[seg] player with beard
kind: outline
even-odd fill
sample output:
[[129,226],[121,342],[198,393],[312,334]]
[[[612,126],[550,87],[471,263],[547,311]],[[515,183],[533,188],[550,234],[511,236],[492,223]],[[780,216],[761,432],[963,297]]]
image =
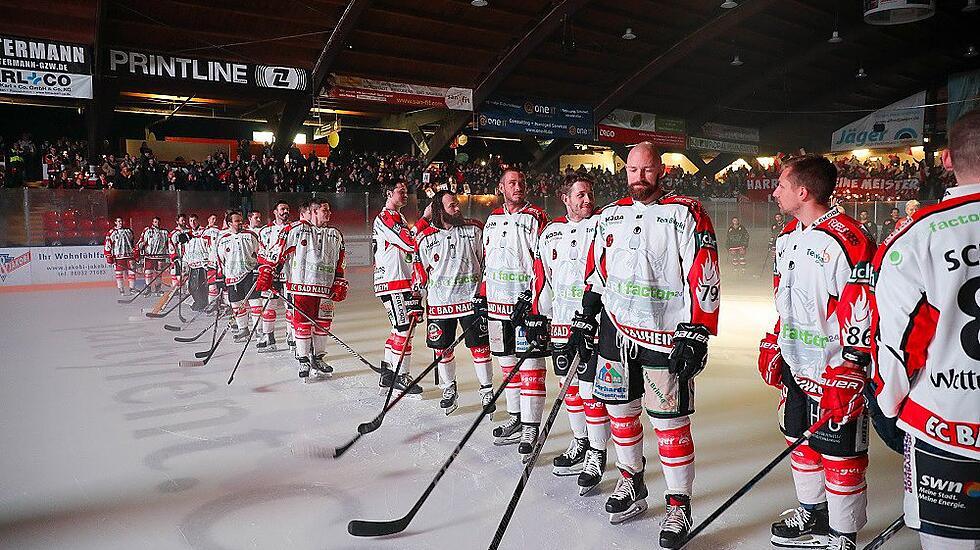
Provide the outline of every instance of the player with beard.
[[[208,225],[202,230],[202,234],[205,238],[206,247],[209,260],[207,266],[208,298],[209,304],[213,304],[218,297],[219,293],[216,277],[216,267],[211,259],[212,257],[211,250],[214,244],[220,236],[222,232],[222,228],[218,225],[218,217],[213,214],[209,216],[207,221]],[[228,223],[224,220],[221,220],[223,224]]]
[[[498,183],[498,191],[502,194],[504,204],[492,211],[484,227],[484,242],[485,266],[484,282],[473,304],[478,314],[487,316],[491,353],[496,356],[505,378],[518,363],[517,355],[527,353],[530,347],[522,326],[518,326],[511,320],[519,295],[526,291],[525,302],[530,305],[529,287],[533,274],[534,257],[541,233],[548,220],[544,210],[528,202],[525,175],[519,169],[509,168],[504,171]],[[546,392],[545,382],[546,368],[544,359],[549,353],[547,349],[539,347],[531,351],[521,367],[520,372],[506,388],[504,392],[509,421],[492,429],[496,445],[505,445],[519,442],[518,451],[525,458],[530,456],[537,438],[544,407]]]
[[[289,223],[290,208],[286,201],[278,201],[272,211],[269,224],[258,230],[260,245],[260,256],[264,255],[266,251],[275,245],[281,232]],[[282,302],[278,297],[273,297],[262,314],[262,335],[256,346],[259,353],[277,351],[274,329],[277,318],[277,310]],[[295,341],[292,337],[292,310],[290,305],[285,307],[287,343],[291,347],[295,347]],[[277,292],[282,291],[282,276],[273,281],[273,287]],[[263,297],[268,297],[268,291]]]
[[716,334],[720,299],[720,282],[716,240],[711,220],[697,200],[667,193],[660,183],[664,170],[659,151],[648,141],[631,148],[626,166],[629,195],[595,213],[597,227],[587,260],[582,310],[572,318],[570,344],[578,347],[582,360],[592,357],[598,332],[598,351],[592,397],[606,404],[621,477],[605,505],[612,523],[619,523],[646,510],[647,489],[644,483],[643,431],[639,416],[644,408],[655,430],[666,487],[666,513],[661,525],[660,546],[679,549],[691,528],[691,498],[694,476],[694,448],[689,419],[694,410],[694,378],[706,365],[708,335]]
[[184,263],[184,252],[189,238],[190,230],[187,216],[180,212],[176,217],[175,222],[176,226],[170,233],[168,239],[168,250],[171,261],[171,278],[173,286],[179,286],[182,282],[182,278],[187,276],[187,269]]
[[[114,222],[114,227],[108,231],[105,238],[104,253],[107,263],[114,266],[116,284],[121,295],[134,292],[136,278],[135,265],[138,260],[139,250],[134,245],[133,231],[129,228],[124,227],[122,217],[115,217]],[[126,285],[128,281],[128,291]]]
[[235,209],[226,213],[225,220],[228,227],[219,237],[212,247],[211,263],[216,266],[216,280],[223,282],[228,291],[228,301],[233,310],[237,327],[237,331],[234,336],[236,342],[241,342],[248,338],[250,329],[261,315],[263,301],[259,292],[253,290],[258,265],[259,237],[252,230],[244,228],[243,214]]
[[162,276],[157,278],[167,257],[168,251],[169,234],[166,230],[161,228],[161,218],[156,216],[151,220],[151,225],[145,228],[138,241],[136,247],[138,252],[144,259],[144,277],[145,283],[148,287],[155,278],[156,280],[154,292],[159,296],[163,295],[162,284],[163,286]]
[[447,415],[456,409],[458,399],[454,350],[448,347],[456,338],[457,323],[460,330],[466,331],[465,344],[470,350],[480,387],[481,402],[486,406],[493,394],[490,351],[485,318],[476,316],[473,311],[473,297],[482,279],[483,269],[483,235],[481,222],[463,217],[456,196],[448,191],[438,191],[431,201],[430,222],[420,225],[421,229],[416,238],[414,286],[426,294],[427,312],[427,346],[433,350],[440,361],[438,367],[444,395],[440,405]]
[[193,303],[190,308],[194,311],[201,311],[208,305],[209,263],[211,246],[209,241],[210,237],[204,233],[204,229],[199,225],[197,215],[192,213],[188,217],[189,231],[182,237],[185,241],[183,252],[183,268],[187,270],[188,284],[188,292],[193,296]]
[[[566,177],[559,189],[559,195],[566,208],[566,215],[556,218],[546,226],[539,241],[532,284],[533,304],[526,328],[528,339],[543,340],[538,332],[546,327],[550,317],[550,337],[554,370],[559,377],[565,377],[577,350],[568,345],[569,329],[576,310],[580,307],[584,288],[584,275],[589,248],[595,233],[593,182],[589,177],[573,174]],[[581,496],[587,494],[601,481],[606,462],[606,446],[610,436],[609,418],[604,404],[593,399],[592,390],[595,366],[590,369],[586,360],[580,363],[577,375],[572,377],[565,399],[565,403],[573,437],[566,451],[553,460],[553,474],[560,476],[578,475]]]

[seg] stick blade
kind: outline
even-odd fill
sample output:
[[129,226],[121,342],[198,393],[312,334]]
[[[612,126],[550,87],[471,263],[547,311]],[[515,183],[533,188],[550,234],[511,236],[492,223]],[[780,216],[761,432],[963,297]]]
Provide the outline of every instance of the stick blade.
[[206,350],[208,351],[203,351],[195,352],[195,357],[198,358],[205,358],[212,354],[211,350]]
[[181,367],[199,367],[204,366],[205,363],[203,361],[193,360],[180,360],[178,364],[180,368]]
[[381,423],[376,419],[371,421],[362,423],[358,425],[357,430],[359,434],[366,434],[375,431],[380,427]]
[[186,343],[190,343],[195,341],[200,337],[186,337],[176,336],[178,337],[174,337],[175,342]]
[[403,531],[408,526],[409,518],[402,518],[398,520],[385,521],[353,520],[349,522],[348,527],[349,534],[359,537],[373,537],[384,536],[398,533]]
[[151,318],[163,318],[167,315],[165,315],[161,313],[152,312],[153,311],[145,313],[146,317]]
[[165,323],[164,328],[169,331],[181,331],[182,327],[166,324]]

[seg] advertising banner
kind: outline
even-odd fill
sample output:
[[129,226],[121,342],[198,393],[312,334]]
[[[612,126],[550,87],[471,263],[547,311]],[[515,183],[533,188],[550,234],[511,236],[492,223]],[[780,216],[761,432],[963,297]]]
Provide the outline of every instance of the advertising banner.
[[927,92],[923,91],[878,110],[837,130],[832,136],[831,151],[846,151],[863,148],[887,148],[919,145],[923,143],[924,108],[914,108],[925,103]]
[[648,141],[661,147],[682,149],[686,146],[685,125],[683,120],[660,117],[654,114],[638,112],[620,109],[616,109],[600,122],[597,127],[599,141],[617,143],[630,144]]
[[108,73],[120,76],[140,78],[146,77],[170,80],[191,81],[240,86],[245,87],[303,91],[309,88],[309,75],[305,69],[293,67],[261,65],[221,60],[196,58],[123,49],[109,48],[107,54],[106,68]]
[[103,281],[111,281],[113,276],[111,265],[106,263],[102,246],[60,246],[57,247],[0,248],[0,286]]
[[702,137],[688,136],[688,147],[697,150],[713,151],[743,155],[758,155],[759,149],[757,145],[744,143],[739,143]]
[[332,98],[356,100],[417,107],[447,108],[452,110],[473,111],[473,89],[454,87],[447,88],[385,81],[342,75],[331,75],[329,89],[326,94]]
[[[842,178],[838,178],[834,196],[841,200],[906,200],[918,198],[921,182],[918,178],[900,179],[870,177],[866,178]],[[772,194],[778,182],[778,178],[747,178],[746,183],[746,195],[751,201],[766,202]]]
[[959,73],[948,76],[948,87],[947,128],[949,128],[964,114],[980,105],[980,70]]
[[35,96],[92,99],[92,68],[91,51],[88,46],[56,41],[0,35],[0,94],[30,95]]
[[710,122],[703,124],[701,128],[705,137],[721,140],[740,142],[751,142],[758,143],[760,139],[759,128],[754,128],[742,127]]
[[594,123],[591,109],[588,105],[501,98],[491,98],[486,101],[481,108],[478,119],[479,128],[517,134],[532,135],[544,138],[567,138],[585,140],[592,140],[594,136]]

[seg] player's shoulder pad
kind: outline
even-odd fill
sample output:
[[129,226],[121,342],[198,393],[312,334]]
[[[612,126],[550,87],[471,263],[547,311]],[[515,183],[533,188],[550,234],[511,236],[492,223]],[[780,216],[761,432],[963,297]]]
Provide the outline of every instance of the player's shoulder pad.
[[607,204],[597,209],[593,213],[593,217],[597,217],[601,216],[604,212],[608,210],[613,209],[619,206],[629,206],[633,204],[633,200],[631,197],[627,196]]
[[879,246],[874,257],[874,265],[876,269],[880,267],[882,260],[889,249],[894,243],[910,233],[916,233],[920,228],[929,224],[932,220],[923,222],[924,218],[929,218],[953,208],[963,205],[963,204],[976,201],[975,197],[971,195],[967,195],[944,200],[938,203],[922,207],[913,215],[911,220],[885,238]]
[[546,211],[540,207],[533,204],[529,204],[524,208],[523,212],[535,218],[538,222],[540,227],[542,227],[548,223],[548,216]]
[[490,216],[496,215],[503,215],[504,213],[504,207],[500,206],[491,211]]
[[781,230],[778,235],[779,236],[785,235],[795,231],[798,226],[799,222],[794,218],[789,221]]
[[843,213],[839,213],[820,222],[816,228],[833,237],[841,246],[851,265],[861,261],[869,261],[872,257],[876,246],[873,240],[869,239],[861,229],[857,221]]
[[560,216],[553,219],[547,224],[546,228],[550,227],[551,225],[558,224],[563,224],[568,223],[568,221],[567,216]]
[[666,196],[661,199],[661,204],[669,205],[671,204],[685,206],[695,219],[700,219],[707,216],[707,213],[700,201],[691,197],[680,195],[671,194]]

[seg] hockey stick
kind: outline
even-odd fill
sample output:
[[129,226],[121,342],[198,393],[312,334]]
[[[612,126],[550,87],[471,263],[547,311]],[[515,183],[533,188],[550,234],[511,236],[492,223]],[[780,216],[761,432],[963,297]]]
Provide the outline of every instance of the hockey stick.
[[187,282],[187,278],[178,277],[178,283],[176,284],[162,296],[150,311],[154,313],[158,313],[170,302],[173,297]]
[[886,541],[893,536],[905,526],[904,517],[904,513],[862,548],[862,550],[875,550],[883,546]]
[[209,350],[195,353],[195,357],[204,359],[202,360],[179,360],[179,367],[196,367],[205,366],[211,359],[231,325],[230,321],[222,331],[220,335]]
[[[208,314],[211,312],[206,309],[195,313],[196,314],[189,320],[181,319],[185,326],[192,324],[203,314]],[[181,331],[183,327],[175,325],[165,324],[164,329],[171,331]],[[178,309],[178,315],[180,312]]]
[[[382,411],[388,407],[396,384],[396,381],[408,349],[411,345],[412,338],[417,321],[413,316],[410,320],[406,338],[404,343],[395,368],[392,372],[391,383],[388,389]],[[405,388],[404,392],[408,392],[412,385]],[[380,420],[378,424],[380,427]]]
[[293,316],[297,311],[304,317],[314,325],[326,332],[326,334],[334,340],[349,353],[355,357],[375,372],[380,374],[382,371],[380,367],[376,366],[366,359],[333,333],[324,327],[317,321],[312,318],[305,312],[296,307],[295,303],[283,293],[277,293],[280,298],[287,304],[293,308]]
[[168,262],[150,282],[142,289],[136,294],[130,298],[117,300],[117,303],[122,304],[128,304],[134,302],[138,298],[144,294],[148,289],[152,288],[153,283],[160,279],[166,269],[168,269],[172,262]]
[[543,447],[558,414],[561,409],[571,381],[572,376],[576,375],[580,360],[577,352],[562,382],[558,397],[550,412],[548,417],[539,434],[538,439],[520,477],[516,488],[506,508],[489,547],[489,550],[494,550],[498,548],[529,479],[536,461]]
[[[385,415],[407,394],[407,389],[399,394],[390,404],[386,405],[380,413],[375,418],[370,421],[359,424],[357,428],[358,434],[344,445],[336,448],[334,452],[334,458],[338,458],[342,455],[364,435],[375,431],[380,427]],[[436,368],[439,363],[440,359],[436,358],[412,380],[409,387],[417,384],[432,370]],[[453,349],[462,341],[469,330],[469,328],[461,333],[457,338],[447,349]],[[475,322],[470,325],[470,328],[477,326]]]
[[404,531],[418,512],[433,490],[462,449],[475,432],[484,418],[490,416],[489,408],[494,405],[507,386],[520,371],[520,367],[535,349],[534,343],[523,355],[493,394],[491,400],[484,406],[482,411],[457,445],[434,478],[407,514],[399,519],[386,521],[352,520],[348,525],[348,531],[352,536],[371,537],[390,535]]
[[194,342],[202,336],[219,322],[221,316],[216,316],[215,321],[211,323],[196,335],[192,337],[182,337],[178,336],[174,338],[175,341],[183,343],[187,343]]
[[181,298],[176,305],[172,306],[166,310],[158,313],[153,311],[145,313],[146,317],[153,318],[163,318],[167,316],[180,306],[182,303],[192,296],[190,292],[189,292]]
[[264,303],[261,311],[249,331],[248,337],[245,341],[240,355],[231,373],[227,383],[229,385],[231,384],[252,339],[253,335],[257,329],[260,322],[262,322],[262,316],[272,298],[275,296],[275,292],[269,294]]
[[696,536],[715,520],[739,499],[751,490],[757,482],[764,477],[787,456],[806,441],[830,418],[830,414],[825,414],[805,431],[802,435],[789,445],[768,464],[704,520],[689,533],[680,548],[684,547]]

